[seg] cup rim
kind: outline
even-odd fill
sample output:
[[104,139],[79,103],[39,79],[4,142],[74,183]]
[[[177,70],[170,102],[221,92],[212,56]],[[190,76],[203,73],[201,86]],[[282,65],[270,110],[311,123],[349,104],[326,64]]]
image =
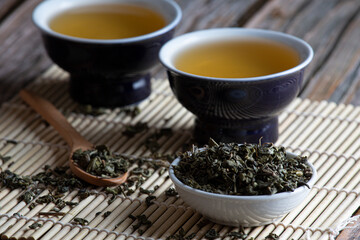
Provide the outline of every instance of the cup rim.
[[[251,28],[232,27],[230,28],[217,28],[201,30],[187,33],[174,38],[164,44],[160,50],[159,55],[159,59],[162,65],[169,70],[181,75],[201,80],[224,81],[258,81],[285,76],[296,72],[306,67],[311,61],[314,55],[313,49],[308,43],[301,39],[292,35],[276,31],[270,30]],[[285,39],[294,43],[306,50],[306,57],[299,64],[292,68],[277,73],[260,76],[256,77],[238,78],[221,78],[204,76],[188,73],[178,69],[171,63],[171,59],[170,55],[174,55],[174,51],[179,48],[175,47],[179,43],[186,44],[186,42],[192,39],[196,40],[202,38],[206,35],[208,38],[210,34],[211,35],[218,39],[222,37],[225,33],[235,34],[239,33],[250,34],[247,36],[253,37],[257,35],[267,36],[271,39],[273,39],[269,37],[275,37]]]
[[[47,11],[47,7],[54,2],[66,2],[63,0],[48,0],[40,2],[34,9],[32,15],[32,21],[42,32],[54,37],[66,40],[83,43],[98,44],[114,44],[118,43],[120,44],[136,42],[143,41],[153,37],[159,36],[169,31],[177,26],[180,21],[182,17],[182,13],[181,9],[178,4],[174,1],[170,0],[160,0],[167,3],[173,8],[176,13],[175,17],[167,25],[162,28],[150,33],[134,37],[129,38],[113,39],[92,39],[76,37],[71,36],[58,33],[54,31],[50,28],[48,23],[43,22],[38,18],[42,11]],[[78,1],[71,0],[67,0],[74,4],[84,3],[84,5],[90,5],[98,3],[126,3],[135,4],[138,2],[146,1],[148,3],[152,1],[141,0],[131,1],[101,0],[95,0],[91,1],[85,0],[76,0]],[[61,11],[57,12],[60,13]]]
[[[263,201],[288,198],[289,197],[300,193],[306,190],[311,190],[304,185],[295,189],[294,191],[290,192],[284,192],[276,193],[272,195],[229,195],[213,193],[207,192],[199,189],[193,188],[185,184],[179,180],[176,176],[174,171],[173,166],[178,164],[182,160],[178,156],[171,164],[169,168],[169,175],[175,186],[180,188],[190,194],[208,198],[217,199],[240,200]],[[313,173],[309,181],[307,182],[308,186],[312,187],[317,179],[317,172],[313,164],[312,165],[308,160],[307,163],[311,168]],[[285,152],[291,156],[297,156],[290,152]]]

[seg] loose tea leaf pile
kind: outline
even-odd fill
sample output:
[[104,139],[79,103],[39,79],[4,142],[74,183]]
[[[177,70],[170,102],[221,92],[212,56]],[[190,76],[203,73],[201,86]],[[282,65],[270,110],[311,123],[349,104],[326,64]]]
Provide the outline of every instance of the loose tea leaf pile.
[[[18,199],[23,201],[28,204],[29,209],[33,209],[37,204],[54,203],[55,207],[50,211],[58,212],[66,206],[74,206],[78,204],[78,202],[66,201],[62,199],[64,197],[64,193],[76,188],[79,189],[80,200],[85,197],[83,193],[87,191],[85,188],[88,184],[66,173],[67,168],[57,167],[53,170],[46,165],[45,167],[45,171],[38,173],[33,176],[22,176],[7,170],[0,172],[0,186],[12,189],[23,189],[24,191],[19,195]],[[45,195],[38,197],[40,193],[44,191],[44,189],[48,189],[49,193]]]
[[306,184],[312,176],[312,170],[307,163],[307,157],[296,156],[288,158],[284,147],[277,147],[270,143],[260,144],[246,144],[240,145],[232,143],[227,144],[223,143],[218,144],[213,142],[202,149],[195,148],[192,152],[186,152],[181,156],[181,160],[178,166],[174,166],[174,171],[177,178],[187,185],[207,192],[230,195],[266,195],[291,191]]
[[83,151],[81,149],[74,151],[72,158],[77,165],[84,170],[90,174],[104,178],[114,178],[118,177],[127,172],[129,165],[128,160],[119,155],[115,153],[111,153],[107,146],[103,145],[98,145],[94,149]]

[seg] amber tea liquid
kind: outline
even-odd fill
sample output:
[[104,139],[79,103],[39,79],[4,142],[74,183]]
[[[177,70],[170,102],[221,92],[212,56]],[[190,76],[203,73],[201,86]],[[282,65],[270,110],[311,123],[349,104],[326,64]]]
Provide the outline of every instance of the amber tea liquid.
[[50,21],[50,28],[54,31],[65,35],[82,38],[93,39],[118,39],[134,37],[150,33],[160,29],[166,25],[165,20],[160,14],[152,10],[140,6],[121,4],[110,4],[106,5],[100,5],[75,8],[59,14]]
[[221,78],[248,78],[262,76],[281,72],[294,67],[298,65],[300,61],[300,56],[295,50],[288,46],[271,40],[250,37],[236,40],[224,40],[220,42],[214,42],[195,45],[183,50],[177,57],[174,62],[175,67],[180,70],[189,73],[202,76]]

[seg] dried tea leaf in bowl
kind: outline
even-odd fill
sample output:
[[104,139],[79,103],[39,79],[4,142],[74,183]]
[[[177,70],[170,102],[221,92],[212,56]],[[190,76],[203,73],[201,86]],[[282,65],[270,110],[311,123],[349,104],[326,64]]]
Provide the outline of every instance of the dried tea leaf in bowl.
[[312,175],[312,171],[310,167],[307,163],[307,157],[293,155],[289,156],[284,147],[276,147],[271,143],[257,144],[218,143],[212,142],[203,148],[195,148],[190,152],[186,152],[180,156],[181,160],[177,166],[174,166],[174,171],[177,178],[188,186],[208,192],[229,195],[266,195],[291,191],[306,184],[310,179]]

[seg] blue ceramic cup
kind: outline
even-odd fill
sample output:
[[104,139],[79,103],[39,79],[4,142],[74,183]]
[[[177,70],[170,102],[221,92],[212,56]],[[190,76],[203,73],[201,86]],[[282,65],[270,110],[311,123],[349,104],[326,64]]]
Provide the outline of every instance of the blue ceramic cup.
[[[304,69],[311,61],[313,57],[313,51],[309,44],[299,38],[279,32],[257,29],[233,28],[222,28],[197,31],[182,35],[171,40],[162,47],[159,54],[161,63],[166,67],[171,88],[179,102],[196,116],[194,134],[195,139],[201,143],[207,142],[210,137],[220,142],[257,143],[261,137],[263,142],[275,142],[278,138],[278,116],[285,107],[299,94],[302,84]],[[297,66],[281,72],[263,76],[246,78],[218,78],[201,76],[188,73],[178,69],[175,65],[175,61],[181,52],[192,47],[205,44],[209,42],[217,42],[245,38],[247,37],[258,38],[272,40],[289,46],[298,53],[300,60]]]
[[[42,2],[34,9],[33,20],[36,26],[40,29],[45,47],[50,58],[63,69],[70,73],[70,94],[73,99],[83,104],[90,104],[94,106],[114,107],[134,104],[148,97],[151,91],[149,70],[158,63],[158,53],[162,45],[173,37],[174,29],[181,19],[181,8],[172,0],[159,0],[155,1],[143,0],[48,0]],[[88,39],[69,36],[58,33],[52,30],[49,25],[54,16],[75,8],[104,5],[105,4],[123,4],[138,5],[152,10],[163,16],[166,22],[165,27],[147,34],[129,38],[104,40],[96,39]]]

